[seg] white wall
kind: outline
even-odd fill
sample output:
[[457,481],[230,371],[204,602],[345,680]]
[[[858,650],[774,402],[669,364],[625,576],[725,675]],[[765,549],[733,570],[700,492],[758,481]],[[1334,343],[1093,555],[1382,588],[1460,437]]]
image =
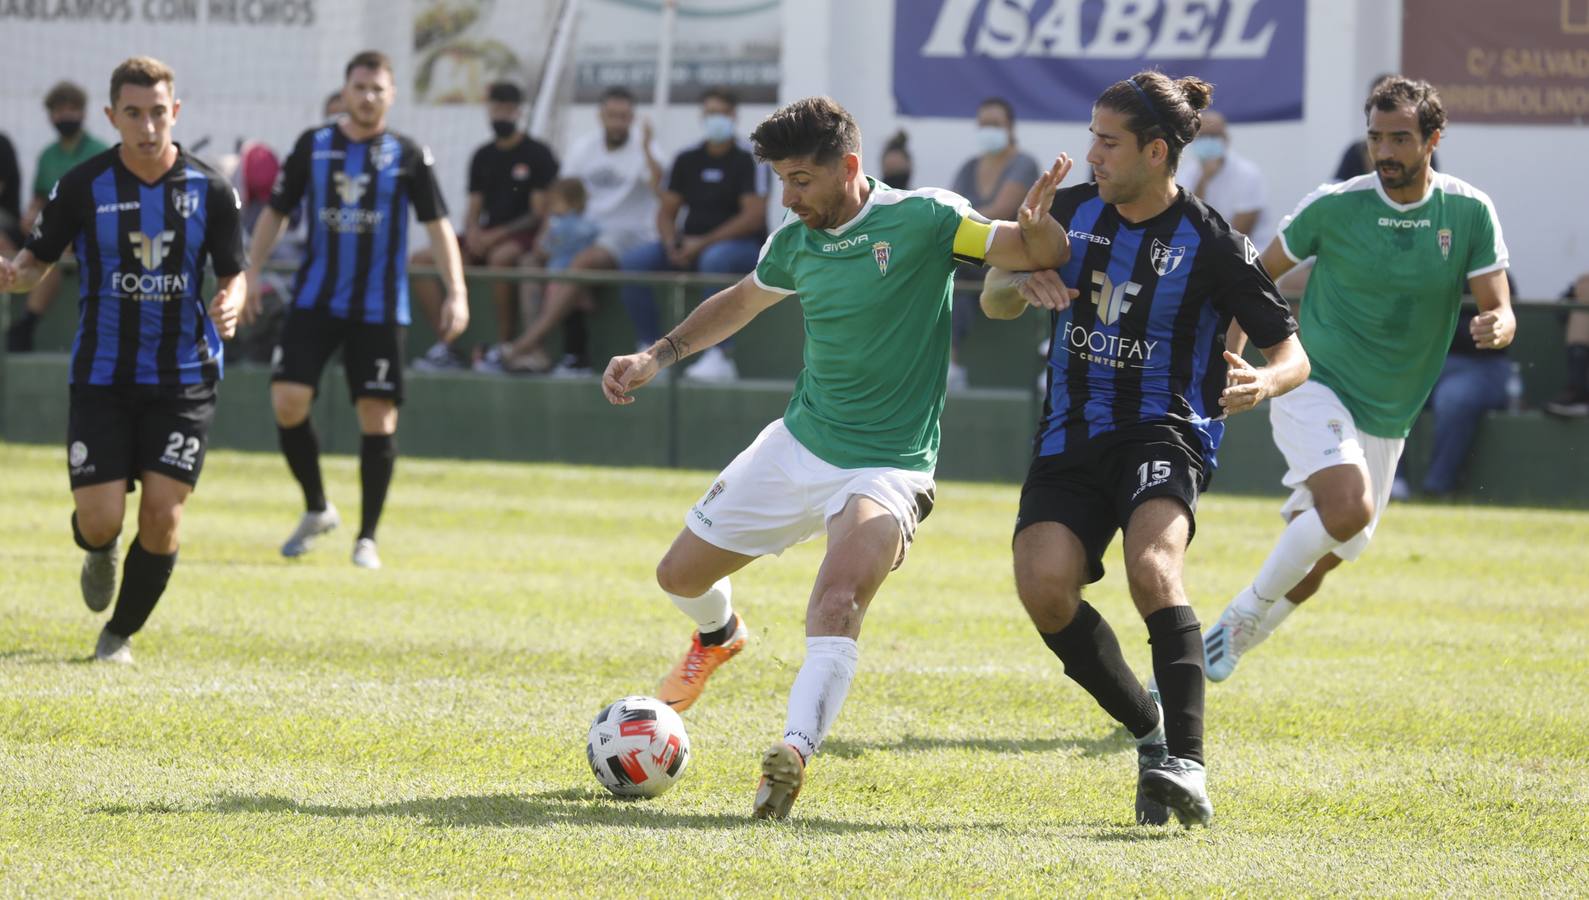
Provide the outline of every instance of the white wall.
[[[1497,205],[1522,296],[1533,298],[1556,296],[1576,275],[1589,270],[1589,223],[1578,211],[1589,190],[1589,128],[1466,125],[1452,122],[1439,151],[1443,168],[1488,192]],[[1371,77],[1399,66],[1401,38],[1401,0],[1313,0],[1309,1],[1304,118],[1301,122],[1232,125],[1233,145],[1263,168],[1276,215],[1288,213],[1298,200],[1333,173],[1342,151],[1363,132],[1361,106]],[[784,6],[784,99],[826,93],[843,103],[857,118],[866,137],[865,162],[875,172],[882,142],[899,126],[909,131],[917,184],[948,184],[959,164],[973,152],[970,120],[927,119],[898,116],[891,91],[894,6],[911,0],[798,0]],[[1019,123],[1016,130],[1021,144],[1041,160],[1063,151],[1080,158],[1087,150],[1086,123]],[[1216,85],[1215,106],[1221,91],[1240,90],[1238,85]]]

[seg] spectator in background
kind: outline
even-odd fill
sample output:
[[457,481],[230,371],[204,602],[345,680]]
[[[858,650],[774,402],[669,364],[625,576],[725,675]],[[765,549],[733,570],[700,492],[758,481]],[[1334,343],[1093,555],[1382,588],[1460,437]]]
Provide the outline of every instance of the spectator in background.
[[[626,271],[689,271],[743,275],[754,270],[765,231],[767,182],[765,173],[748,150],[736,144],[735,118],[738,97],[724,88],[706,90],[702,100],[703,143],[677,155],[656,218],[659,241],[638,245],[622,256],[621,268]],[[627,286],[622,293],[636,332],[637,346],[649,347],[662,336],[660,318],[652,289],[642,286]],[[683,373],[685,378],[707,381],[731,381],[738,378],[737,367],[726,354],[728,340],[701,353],[698,361]]]
[[337,119],[344,115],[346,108],[341,89],[337,89],[330,93],[323,103],[323,117],[328,125]]
[[[57,181],[72,168],[107,149],[106,145],[83,129],[88,99],[85,91],[76,84],[64,81],[54,85],[43,100],[48,116],[60,139],[45,148],[40,155],[34,179],[31,202],[21,221],[21,230],[24,234],[31,231]],[[30,352],[33,348],[33,336],[38,322],[50,305],[59,289],[62,267],[54,266],[29,293],[24,310],[7,334],[7,350],[13,352]],[[68,249],[62,259],[71,257]]]
[[[304,235],[299,228],[302,218],[301,207],[290,215],[283,238],[273,248],[267,262],[280,270],[268,270],[261,273],[260,284],[250,288],[259,292],[259,302],[255,318],[246,325],[240,324],[233,339],[227,346],[228,360],[236,359],[268,365],[279,339],[291,292],[293,276],[286,268],[301,265],[305,254]],[[245,238],[251,242],[257,221],[266,208],[281,165],[279,157],[263,142],[245,141],[237,154],[237,167],[233,180],[242,203],[240,219]]]
[[[511,267],[533,249],[535,236],[545,211],[545,190],[558,175],[559,164],[549,147],[526,134],[520,126],[523,112],[523,92],[517,85],[502,80],[488,87],[487,114],[494,138],[478,148],[471,161],[468,180],[468,203],[464,218],[465,230],[460,240],[464,265]],[[497,318],[497,340],[507,342],[515,337],[518,304],[514,283],[499,279],[490,285]],[[413,287],[418,303],[433,327],[438,323],[443,295],[440,282],[433,278],[416,279]],[[446,342],[437,341],[415,365],[418,370],[461,368],[463,364]],[[433,264],[434,247],[417,251],[412,258],[413,265]]]
[[[951,190],[967,199],[978,213],[991,220],[1015,220],[1021,201],[1042,170],[1033,157],[1019,150],[1014,133],[1015,116],[1012,107],[1004,98],[985,99],[977,109],[975,137],[978,153],[963,164],[953,180]],[[961,349],[979,307],[976,292],[956,292],[952,311],[951,360],[948,376],[948,390],[964,390],[969,384],[968,372],[961,359]],[[983,274],[976,266],[962,266],[959,274],[980,280]]]
[[[1344,151],[1332,181],[1341,182],[1362,175],[1374,172],[1375,168],[1369,154],[1366,137],[1357,140]],[[1367,94],[1372,95],[1380,82],[1388,78],[1399,77],[1394,73],[1382,73],[1372,80]],[[1437,152],[1431,155],[1430,167],[1436,171],[1442,171]]]
[[894,134],[885,144],[880,162],[880,169],[882,181],[889,186],[901,190],[909,190],[912,174],[913,160],[908,150],[908,136],[902,128]]
[[[653,137],[649,123],[635,125],[635,97],[626,88],[614,86],[603,91],[598,106],[600,129],[576,139],[568,148],[563,174],[582,180],[586,193],[585,215],[599,230],[595,243],[571,257],[567,270],[618,270],[622,256],[639,245],[655,242],[659,187],[663,182],[662,154]],[[554,376],[591,375],[584,308],[589,306],[589,290],[568,282],[547,283],[535,318],[514,345],[521,348],[542,347],[549,332],[566,320],[563,359],[551,370]]]
[[[1580,418],[1589,416],[1589,311],[1575,310],[1568,313],[1566,324],[1566,382],[1561,392],[1544,405],[1544,411],[1550,415],[1566,418]],[[1584,274],[1563,295],[1565,299],[1589,304],[1589,274]]]
[[[554,182],[549,193],[547,221],[532,252],[521,260],[522,264],[543,268],[552,272],[566,271],[578,254],[595,245],[599,232],[598,226],[585,215],[588,197],[583,181],[567,176]],[[542,373],[552,369],[551,359],[541,346],[541,341],[556,323],[545,323],[545,315],[538,315],[527,331],[512,343],[493,348],[475,367],[477,371]]]
[[21,194],[21,178],[19,166],[13,145],[5,133],[0,133],[0,255],[13,256],[20,250],[22,243],[20,198]]
[[[1422,480],[1421,491],[1433,497],[1448,496],[1456,490],[1460,474],[1469,457],[1479,424],[1487,411],[1506,409],[1508,402],[1508,383],[1514,372],[1514,364],[1505,348],[1477,347],[1469,329],[1478,310],[1463,306],[1445,363],[1427,404],[1434,417],[1433,445],[1429,463]],[[1509,274],[1507,278],[1512,295],[1516,297],[1516,289]]]
[[1226,119],[1220,113],[1210,110],[1202,114],[1202,130],[1189,146],[1189,158],[1179,168],[1176,175],[1177,183],[1219,213],[1233,229],[1247,236],[1256,248],[1266,247],[1274,234],[1273,218],[1267,211],[1267,192],[1263,174],[1257,164],[1231,149]]

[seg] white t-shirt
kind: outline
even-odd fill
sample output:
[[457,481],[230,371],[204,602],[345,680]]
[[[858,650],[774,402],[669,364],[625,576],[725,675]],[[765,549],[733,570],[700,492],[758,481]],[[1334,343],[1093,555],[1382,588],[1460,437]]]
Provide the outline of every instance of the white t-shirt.
[[[1267,192],[1262,172],[1255,163],[1227,148],[1224,164],[1207,185],[1201,199],[1229,222],[1239,214],[1256,210],[1258,217],[1248,237],[1257,248],[1263,250],[1274,236],[1275,222],[1267,207]],[[1201,163],[1188,151],[1182,154],[1176,177],[1177,183],[1193,194],[1202,175]]]
[[[608,149],[603,131],[598,130],[574,140],[563,157],[562,175],[580,178],[585,184],[588,196],[585,214],[605,233],[644,231],[654,234],[658,202],[650,183],[650,171],[640,147],[639,129],[632,129],[628,140],[617,149]],[[651,149],[653,157],[665,168],[665,158],[654,140]]]

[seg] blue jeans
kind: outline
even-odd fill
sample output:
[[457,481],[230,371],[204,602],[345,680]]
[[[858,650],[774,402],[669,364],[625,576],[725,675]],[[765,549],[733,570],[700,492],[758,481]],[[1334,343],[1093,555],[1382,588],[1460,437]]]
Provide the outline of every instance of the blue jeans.
[[[756,267],[761,241],[751,238],[735,238],[708,245],[697,257],[695,272],[746,275]],[[637,341],[648,345],[661,338],[662,331],[653,289],[642,285],[627,285],[620,291],[635,330]],[[635,246],[621,256],[620,269],[624,271],[679,271],[670,263],[660,241]],[[733,346],[729,339],[718,346]],[[704,296],[709,296],[718,289],[709,289]]]
[[1511,371],[1512,361],[1504,354],[1487,354],[1480,356],[1449,355],[1428,404],[1434,415],[1434,443],[1430,461],[1423,480],[1423,492],[1433,494],[1444,494],[1455,490],[1458,477],[1471,449],[1479,422],[1487,411],[1503,409],[1507,403],[1506,384]]

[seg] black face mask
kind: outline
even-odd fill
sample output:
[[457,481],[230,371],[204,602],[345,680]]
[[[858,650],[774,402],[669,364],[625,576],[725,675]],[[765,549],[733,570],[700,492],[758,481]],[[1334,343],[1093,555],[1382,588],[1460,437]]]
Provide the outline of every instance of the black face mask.
[[508,138],[517,132],[517,123],[512,120],[491,120],[491,126],[493,131],[498,138]]
[[68,139],[76,135],[81,131],[83,123],[81,119],[67,119],[63,120],[58,120],[53,122],[54,127],[63,139]]
[[882,180],[891,187],[902,189],[908,189],[912,171],[911,169],[905,169],[890,173],[885,173]]

